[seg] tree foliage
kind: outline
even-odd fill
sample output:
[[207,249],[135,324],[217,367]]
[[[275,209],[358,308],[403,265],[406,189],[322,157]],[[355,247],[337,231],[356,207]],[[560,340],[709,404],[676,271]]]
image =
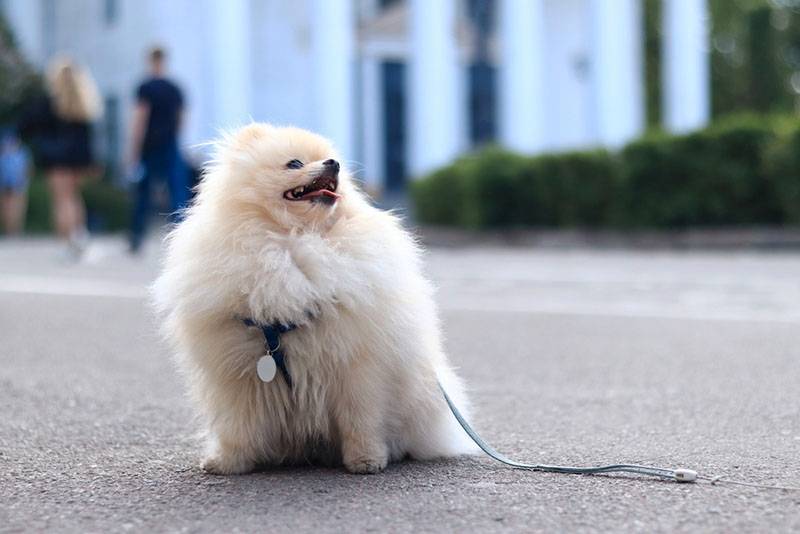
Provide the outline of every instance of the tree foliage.
[[[713,118],[745,111],[772,113],[795,112],[800,92],[800,0],[708,0],[709,20],[709,45],[711,73],[711,103]],[[645,38],[647,113],[649,127],[657,127],[660,122],[661,92],[661,78],[662,0],[645,0]]]
[[0,16],[0,124],[6,124],[13,123],[22,109],[33,97],[41,92],[41,79],[37,72],[29,65],[18,50],[15,38],[4,17]]

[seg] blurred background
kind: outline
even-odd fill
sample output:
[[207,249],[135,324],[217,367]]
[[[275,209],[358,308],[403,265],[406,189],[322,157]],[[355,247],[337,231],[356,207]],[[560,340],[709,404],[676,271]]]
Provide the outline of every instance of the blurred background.
[[[91,120],[92,149],[103,175],[83,185],[91,230],[123,230],[130,222],[131,138],[139,84],[148,77],[148,51],[158,45],[166,53],[165,73],[183,93],[183,115],[178,137],[181,155],[195,178],[209,154],[205,143],[221,130],[252,120],[299,125],[331,137],[370,193],[384,206],[408,205],[409,192],[417,219],[423,223],[468,227],[569,226],[598,227],[778,224],[799,221],[800,189],[792,144],[800,94],[800,2],[789,0],[311,0],[171,0],[4,0],[1,5],[0,122],[13,128],[36,93],[47,92],[46,71],[53,58],[68,56],[95,80],[103,111]],[[25,228],[32,233],[52,228],[44,186],[33,169]]]
[[0,0],[0,257],[0,513],[0,531],[184,531],[328,531],[800,532],[797,495],[790,492],[678,487],[618,477],[561,477],[495,468],[479,457],[444,463],[403,463],[368,481],[325,469],[286,470],[212,480],[199,470],[195,423],[149,301],[149,288],[161,268],[161,238],[189,201],[217,132],[255,120],[302,126],[332,138],[349,168],[380,207],[397,208],[426,244],[424,269],[435,286],[446,351],[474,399],[473,424],[498,450],[523,460],[574,466],[625,461],[688,468],[751,482],[798,486],[796,460],[800,437],[800,0]]

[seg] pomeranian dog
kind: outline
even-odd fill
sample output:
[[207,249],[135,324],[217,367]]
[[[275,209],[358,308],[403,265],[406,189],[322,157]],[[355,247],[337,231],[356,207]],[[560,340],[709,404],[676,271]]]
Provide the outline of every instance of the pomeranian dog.
[[260,466],[311,462],[342,466],[352,473],[381,472],[389,462],[409,457],[422,460],[474,452],[473,447],[450,412],[437,383],[441,383],[458,406],[467,409],[464,389],[443,354],[432,288],[421,272],[420,250],[395,216],[371,206],[341,165],[339,157],[327,139],[300,129],[251,124],[217,142],[215,160],[208,168],[184,220],[168,236],[164,270],[154,286],[155,300],[204,425],[208,451],[200,467],[214,474],[245,474]]

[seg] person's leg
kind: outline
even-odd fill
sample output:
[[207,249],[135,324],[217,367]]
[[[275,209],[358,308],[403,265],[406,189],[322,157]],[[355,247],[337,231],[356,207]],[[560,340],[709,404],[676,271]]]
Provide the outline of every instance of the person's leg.
[[87,231],[86,209],[81,190],[82,173],[74,169],[70,171],[70,180],[71,184],[70,188],[71,196],[73,218],[71,231],[73,235],[80,233],[84,235]]
[[3,195],[3,211],[5,231],[7,235],[16,235],[21,233],[23,229],[27,203],[27,192],[24,189],[20,190],[13,190],[9,191]]
[[3,231],[6,235],[11,235],[10,205],[10,199],[13,193],[8,190],[0,190],[0,214],[2,215]]
[[69,188],[72,218],[70,222],[71,225],[68,240],[71,252],[76,258],[81,256],[85,251],[89,244],[89,236],[86,224],[86,210],[81,190],[81,185],[82,175],[81,171],[74,169],[70,169],[68,179],[70,184]]
[[171,208],[170,221],[175,222],[180,222],[183,217],[183,211],[187,206],[190,198],[189,183],[189,175],[188,168],[183,160],[177,147],[172,147],[169,153],[168,184]]
[[134,186],[134,195],[133,210],[131,222],[130,248],[132,252],[138,252],[143,240],[150,209],[150,201],[152,176],[153,172],[152,165],[148,163],[147,159],[142,159],[143,173],[139,180]]
[[51,193],[53,220],[57,235],[63,238],[68,238],[72,230],[76,216],[73,212],[75,208],[72,189],[74,185],[72,180],[70,171],[62,168],[53,168],[48,171],[47,176],[48,183]]

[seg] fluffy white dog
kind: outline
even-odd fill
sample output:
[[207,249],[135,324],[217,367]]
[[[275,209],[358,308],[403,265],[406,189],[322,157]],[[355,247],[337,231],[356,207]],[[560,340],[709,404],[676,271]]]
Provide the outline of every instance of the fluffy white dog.
[[[169,236],[164,270],[154,287],[157,306],[164,315],[167,337],[172,341],[207,430],[208,451],[201,468],[216,474],[246,473],[261,465],[306,462],[342,463],[352,473],[373,473],[404,457],[428,459],[472,452],[472,445],[450,413],[436,382],[440,381],[460,408],[467,408],[464,391],[442,352],[439,324],[430,285],[421,273],[419,248],[393,215],[372,207],[338,163],[339,158],[327,140],[304,130],[252,124],[218,142],[215,162],[202,180],[197,197],[186,217]],[[266,352],[265,337],[272,335],[271,346],[275,353]]]

